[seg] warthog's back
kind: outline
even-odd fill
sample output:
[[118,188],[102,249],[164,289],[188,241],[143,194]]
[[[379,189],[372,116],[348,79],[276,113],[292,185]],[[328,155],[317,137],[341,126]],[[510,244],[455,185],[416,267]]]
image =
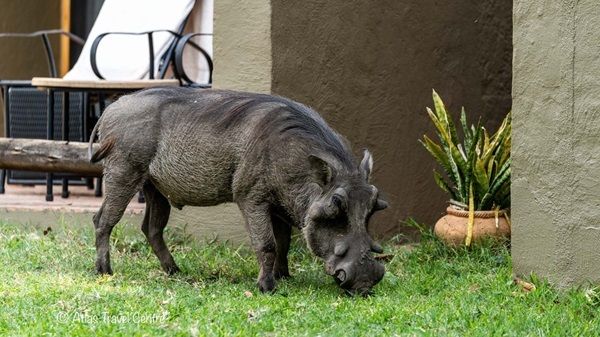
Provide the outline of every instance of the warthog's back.
[[177,89],[145,93],[148,95],[163,96],[158,98],[163,102],[167,102],[160,111],[161,121],[160,135],[155,155],[149,166],[150,177],[159,190],[176,206],[188,205],[199,206],[208,206],[233,201],[232,185],[235,172],[246,147],[246,143],[252,130],[252,121],[258,118],[248,119],[244,125],[228,126],[218,125],[222,118],[232,111],[228,105],[236,106],[248,98],[239,94],[225,91]]
[[[107,158],[105,165],[117,156],[129,158],[139,163],[155,186],[176,206],[190,205],[207,206],[234,200],[237,187],[253,179],[243,172],[262,176],[273,171],[273,160],[280,161],[276,170],[289,172],[302,169],[301,165],[306,165],[307,151],[316,148],[326,148],[340,155],[343,160],[352,160],[340,137],[327,126],[320,116],[310,109],[299,104],[276,96],[218,90],[203,90],[179,88],[148,89],[122,98],[108,108],[99,127],[103,139],[112,138],[116,140],[113,158]],[[290,149],[296,152],[295,156],[290,157]]]

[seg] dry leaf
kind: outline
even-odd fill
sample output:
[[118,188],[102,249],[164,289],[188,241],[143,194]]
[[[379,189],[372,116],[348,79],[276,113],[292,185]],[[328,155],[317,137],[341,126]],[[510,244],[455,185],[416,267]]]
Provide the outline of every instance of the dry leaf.
[[471,292],[476,292],[480,290],[480,286],[477,284],[471,284],[468,289],[470,293]]
[[522,288],[523,290],[528,292],[535,291],[536,289],[535,285],[529,282],[527,282],[519,278],[514,278],[514,283]]

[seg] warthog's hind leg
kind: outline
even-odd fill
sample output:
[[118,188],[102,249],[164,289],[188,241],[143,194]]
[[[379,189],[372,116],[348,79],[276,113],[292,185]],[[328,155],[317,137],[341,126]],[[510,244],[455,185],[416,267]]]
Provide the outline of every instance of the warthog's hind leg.
[[168,221],[171,207],[168,201],[156,188],[149,180],[144,185],[143,189],[146,205],[144,219],[141,228],[144,233],[154,252],[158,258],[163,269],[168,274],[173,274],[179,270],[163,238],[163,233]]
[[106,196],[100,209],[93,218],[95,229],[97,258],[96,259],[96,269],[99,274],[112,274],[110,262],[110,249],[109,240],[113,228],[120,220],[128,204],[138,189],[140,184],[141,179],[134,174],[129,173],[125,174],[108,174],[105,178],[105,186]]

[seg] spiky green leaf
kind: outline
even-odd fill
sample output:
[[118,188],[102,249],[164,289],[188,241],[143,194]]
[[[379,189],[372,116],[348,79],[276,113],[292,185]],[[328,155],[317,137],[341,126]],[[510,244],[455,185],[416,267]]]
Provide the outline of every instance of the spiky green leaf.
[[440,173],[435,170],[434,171],[434,179],[437,185],[443,190],[450,194],[452,199],[456,199],[456,193],[448,184],[444,179]]
[[451,170],[450,164],[446,155],[440,146],[434,142],[428,137],[425,135],[422,140],[419,140],[421,143],[434,158],[442,167],[447,173]]
[[498,173],[490,184],[489,190],[484,196],[479,204],[478,209],[489,209],[494,198],[498,192],[503,186],[505,184],[510,184],[510,173],[511,175],[510,164],[511,162],[509,158],[505,163],[498,171]]

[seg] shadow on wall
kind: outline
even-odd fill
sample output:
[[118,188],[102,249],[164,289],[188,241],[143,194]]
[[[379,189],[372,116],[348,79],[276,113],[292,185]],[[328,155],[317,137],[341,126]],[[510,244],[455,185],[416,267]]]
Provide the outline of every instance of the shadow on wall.
[[373,219],[374,233],[389,237],[401,231],[410,236],[415,233],[403,226],[403,221],[410,217],[432,226],[445,210],[445,196],[434,183],[432,176],[434,164],[417,140],[424,133],[432,134],[433,130],[425,113],[425,106],[431,106],[431,89],[436,88],[457,119],[460,106],[464,105],[470,118],[475,121],[480,115],[485,126],[495,130],[511,105],[512,14],[511,0],[493,1],[442,2],[430,0],[420,1],[384,1],[375,3],[356,0],[310,0],[299,2],[272,0],[272,36],[273,78],[272,91],[310,105],[320,112],[332,126],[350,140],[357,155],[362,147],[368,147],[375,156],[374,181],[387,196],[391,207]]

